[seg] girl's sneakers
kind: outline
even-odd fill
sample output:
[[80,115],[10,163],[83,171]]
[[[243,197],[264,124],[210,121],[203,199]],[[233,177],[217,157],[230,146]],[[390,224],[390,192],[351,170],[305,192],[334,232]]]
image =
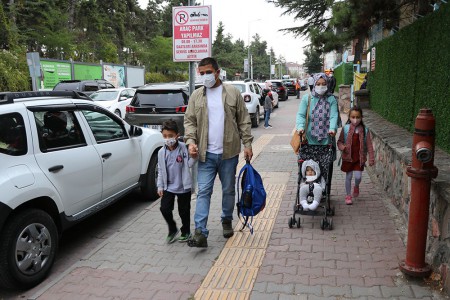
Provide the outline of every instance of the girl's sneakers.
[[351,195],[347,195],[345,198],[345,202],[347,205],[351,205],[353,204],[352,200],[352,196]]
[[359,187],[358,186],[354,186],[353,196],[354,198],[359,196]]

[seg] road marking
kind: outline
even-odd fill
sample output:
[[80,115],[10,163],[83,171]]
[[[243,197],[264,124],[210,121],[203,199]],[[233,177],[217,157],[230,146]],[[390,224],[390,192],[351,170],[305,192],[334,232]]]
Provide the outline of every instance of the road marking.
[[[290,176],[289,172],[261,172],[267,195],[266,205],[265,209],[253,218],[254,235],[251,235],[247,227],[241,233],[242,224],[238,221],[235,227],[233,237],[229,238],[222,251],[213,266],[208,273],[194,296],[195,299],[240,299],[245,300],[249,298],[260,267],[262,263],[284,192]],[[264,147],[267,146],[275,135],[264,134],[253,145],[253,161],[259,155]],[[241,169],[245,162],[241,153],[237,170]]]

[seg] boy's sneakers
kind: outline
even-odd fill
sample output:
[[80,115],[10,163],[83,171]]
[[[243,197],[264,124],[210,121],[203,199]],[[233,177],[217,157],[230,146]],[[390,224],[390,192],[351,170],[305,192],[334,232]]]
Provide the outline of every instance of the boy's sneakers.
[[359,195],[359,187],[358,186],[354,186],[353,197],[358,197]]
[[196,230],[195,228],[195,234],[191,238],[187,240],[187,245],[190,247],[195,247],[204,248],[208,247],[207,240],[207,238],[202,234],[201,229],[197,228]]
[[234,234],[234,232],[232,226],[232,221],[230,220],[224,220],[222,223],[223,230],[223,234],[224,238],[229,238],[233,236]]
[[179,242],[187,242],[189,238],[190,239],[191,238],[191,234],[189,233],[183,233],[178,239]]
[[177,231],[173,233],[169,233],[169,234],[166,239],[166,241],[169,245],[170,244],[176,241],[178,233],[179,233],[179,232],[178,228]]
[[345,202],[347,205],[351,205],[353,204],[352,200],[352,196],[351,195],[347,195],[345,198]]

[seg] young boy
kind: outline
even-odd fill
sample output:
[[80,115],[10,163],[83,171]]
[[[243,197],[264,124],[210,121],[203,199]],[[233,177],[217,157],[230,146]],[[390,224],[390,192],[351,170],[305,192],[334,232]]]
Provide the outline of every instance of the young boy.
[[[320,185],[317,181],[320,175],[320,168],[316,161],[310,159],[303,162],[302,167],[302,174],[303,178],[306,178],[304,184],[300,188],[299,196],[300,198],[300,203],[305,211],[309,210],[314,211],[319,205],[321,200],[323,189],[325,186],[325,181],[323,177],[320,179]],[[311,204],[307,202],[308,196],[313,196],[313,200]]]
[[166,145],[160,149],[158,153],[158,178],[157,180],[158,194],[161,198],[161,205],[160,210],[169,227],[169,233],[165,241],[170,244],[176,241],[179,231],[173,218],[174,202],[176,195],[178,206],[178,211],[182,221],[181,234],[177,241],[185,242],[191,237],[190,228],[190,212],[191,190],[192,181],[189,168],[193,166],[194,160],[189,158],[188,151],[185,143],[178,141],[179,133],[178,127],[176,122],[172,120],[163,122],[162,133]]

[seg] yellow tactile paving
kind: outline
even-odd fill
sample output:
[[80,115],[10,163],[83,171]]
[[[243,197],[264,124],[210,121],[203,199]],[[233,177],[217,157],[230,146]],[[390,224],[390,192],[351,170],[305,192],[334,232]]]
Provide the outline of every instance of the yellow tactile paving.
[[[267,195],[266,206],[264,210],[254,217],[252,223],[254,231],[253,236],[247,227],[242,232],[238,231],[243,227],[240,222],[236,224],[234,236],[228,240],[214,265],[208,273],[194,296],[195,299],[220,300],[236,299],[243,300],[249,299],[260,266],[261,266],[281,201],[283,195],[286,188],[286,184],[289,178],[289,174],[280,172],[261,172],[265,188]],[[262,135],[253,145],[253,160],[259,155],[264,147],[268,144],[275,135]],[[245,163],[242,154],[241,155],[237,170],[240,170]]]

